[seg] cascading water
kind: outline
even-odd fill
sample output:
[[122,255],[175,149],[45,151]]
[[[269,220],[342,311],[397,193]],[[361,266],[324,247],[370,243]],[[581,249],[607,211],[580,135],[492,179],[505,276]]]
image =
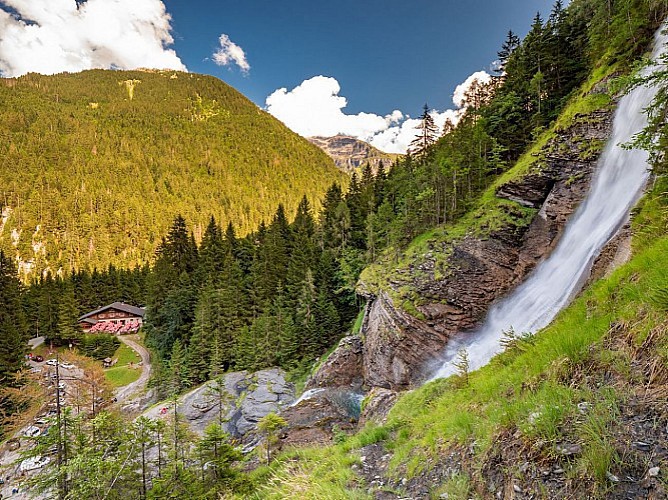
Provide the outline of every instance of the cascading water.
[[[562,237],[552,254],[538,266],[524,283],[519,286],[508,296],[492,306],[485,321],[478,330],[455,336],[446,347],[443,364],[431,378],[442,378],[457,372],[453,362],[462,348],[467,351],[470,369],[480,368],[501,350],[501,340],[505,332],[512,330],[517,333],[534,333],[549,324],[557,314],[581,288],[594,260],[604,246],[627,219],[630,210],[637,200],[648,178],[648,156],[645,151],[624,149],[620,145],[629,141],[648,124],[644,109],[649,106],[657,92],[656,88],[638,87],[621,98],[614,116],[613,132],[597,164],[597,169],[589,194],[569,221]],[[668,40],[665,24],[655,35],[652,59],[658,62]],[[655,66],[644,69],[646,73],[656,70]]]

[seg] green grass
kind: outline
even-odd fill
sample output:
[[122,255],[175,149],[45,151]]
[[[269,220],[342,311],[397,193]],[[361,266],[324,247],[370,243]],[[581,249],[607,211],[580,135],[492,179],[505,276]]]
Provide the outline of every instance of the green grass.
[[129,368],[126,366],[120,366],[107,369],[104,372],[107,380],[114,388],[123,387],[139,379],[141,372],[141,368]]
[[[125,344],[122,343],[111,358],[117,360],[116,364],[112,367],[104,370],[106,378],[114,388],[122,387],[136,381],[140,376],[143,368],[136,365],[141,361],[141,357],[131,348]],[[135,367],[129,367],[130,363],[134,363]]]
[[[630,368],[630,354],[623,348],[610,344],[615,334],[611,325],[625,325],[625,341],[637,349],[653,330],[666,325],[663,301],[647,301],[654,291],[668,282],[668,234],[665,230],[668,219],[668,180],[661,179],[637,210],[633,228],[638,236],[634,241],[635,254],[631,261],[604,280],[599,280],[557,316],[555,321],[529,341],[518,342],[484,368],[469,374],[469,384],[463,388],[456,377],[431,382],[402,396],[390,413],[385,426],[369,425],[340,444],[325,448],[305,450],[289,456],[298,460],[299,482],[292,479],[285,461],[265,473],[271,479],[262,490],[261,499],[297,496],[306,491],[304,498],[319,498],[314,492],[337,492],[328,498],[352,498],[359,485],[349,469],[358,457],[360,448],[380,441],[392,454],[389,473],[395,477],[415,477],[456,449],[474,449],[473,455],[461,455],[468,472],[445,478],[441,484],[434,484],[434,493],[469,494],[477,480],[490,453],[499,451],[498,436],[509,435],[549,460],[559,456],[557,444],[565,441],[578,443],[583,449],[580,455],[564,465],[567,476],[572,482],[586,484],[593,497],[605,497],[611,485],[607,476],[623,465],[613,435],[620,406],[636,386],[645,390],[644,382]],[[657,363],[668,363],[668,339],[663,336],[650,354]],[[576,405],[587,401],[592,408],[583,416]],[[612,386],[606,381],[612,374],[617,380]]]
[[359,313],[356,319],[352,329],[352,334],[355,335],[359,334],[361,330],[365,312],[365,309],[362,309]]
[[125,344],[122,343],[116,351],[112,357],[112,359],[116,359],[117,361],[113,368],[122,367],[133,363],[137,364],[141,361],[141,357],[131,348]]

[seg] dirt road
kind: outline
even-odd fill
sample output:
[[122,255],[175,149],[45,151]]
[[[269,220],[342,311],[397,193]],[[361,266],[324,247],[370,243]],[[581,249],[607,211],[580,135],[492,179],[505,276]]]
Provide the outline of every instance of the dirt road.
[[138,380],[126,386],[119,388],[116,393],[115,396],[118,402],[121,402],[127,399],[134,394],[144,389],[150,377],[151,369],[150,354],[148,350],[134,340],[126,336],[119,335],[118,339],[137,352],[140,356],[142,361],[142,372]]

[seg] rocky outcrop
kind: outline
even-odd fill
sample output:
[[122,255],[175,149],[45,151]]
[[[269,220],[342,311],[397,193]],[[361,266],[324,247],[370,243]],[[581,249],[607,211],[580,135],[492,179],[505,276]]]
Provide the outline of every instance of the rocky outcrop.
[[[222,417],[224,421],[223,427],[233,438],[242,439],[254,429],[261,418],[272,412],[278,412],[295,401],[295,389],[293,384],[286,381],[284,371],[276,368],[250,373],[245,371],[227,373],[222,377],[220,388],[217,381],[213,380],[187,393],[180,398],[176,410],[196,433],[202,434],[207,426]],[[167,403],[159,405],[143,414],[150,418],[164,418],[171,413],[171,406]]]
[[376,387],[371,390],[366,396],[362,406],[359,424],[360,429],[369,422],[381,425],[385,423],[390,410],[394,405],[398,397],[398,393],[390,390]]
[[319,147],[333,159],[336,166],[344,172],[351,173],[368,163],[369,163],[375,173],[380,162],[383,162],[385,168],[392,164],[399,155],[387,153],[385,153],[365,142],[353,137],[341,135],[330,137],[312,137],[308,138],[309,141]]
[[359,390],[363,384],[363,359],[362,357],[363,347],[361,339],[357,336],[347,336],[342,339],[334,351],[316,371],[314,375],[308,380],[305,389],[307,390],[322,387],[346,387]]
[[337,433],[350,433],[355,430],[360,414],[360,406],[362,399],[362,395],[345,389],[327,389],[315,392],[308,397],[285,409],[281,412],[281,416],[288,422],[281,438],[281,446],[289,445],[298,446],[317,444],[329,444],[336,438]]
[[[363,359],[365,384],[370,387],[381,387],[394,390],[406,389],[423,380],[429,373],[429,363],[437,360],[449,337],[455,333],[472,328],[483,318],[491,303],[522,281],[528,274],[556,245],[569,217],[586,195],[599,152],[610,130],[612,110],[596,111],[585,117],[575,117],[573,126],[561,132],[545,146],[531,168],[530,172],[499,187],[496,192],[497,196],[537,210],[530,224],[512,212],[515,205],[504,206],[509,212],[502,227],[467,235],[454,243],[436,248],[404,273],[400,282],[391,281],[386,289],[368,297],[371,302],[369,313],[362,330],[364,340]],[[417,311],[409,315],[391,297],[402,296],[406,289],[411,291]]]

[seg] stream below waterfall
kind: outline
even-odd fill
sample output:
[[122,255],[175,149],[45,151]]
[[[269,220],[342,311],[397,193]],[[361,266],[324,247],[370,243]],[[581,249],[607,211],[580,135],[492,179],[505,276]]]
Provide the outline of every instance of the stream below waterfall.
[[[501,341],[505,332],[513,331],[517,334],[533,334],[549,324],[580,290],[587,278],[592,265],[604,246],[627,220],[631,209],[641,194],[648,178],[648,155],[645,151],[624,149],[621,145],[628,142],[648,124],[644,109],[649,106],[657,92],[655,87],[638,87],[621,98],[615,112],[612,133],[599,160],[589,193],[569,221],[559,242],[553,252],[539,264],[527,279],[506,297],[492,305],[484,322],[477,329],[455,335],[446,346],[441,365],[431,379],[446,377],[458,372],[454,364],[461,348],[467,351],[470,370],[475,370],[488,363],[491,358],[502,350]],[[652,59],[657,62],[664,52],[668,36],[662,33],[664,24],[655,35]],[[643,71],[647,73],[656,69],[658,62]]]

